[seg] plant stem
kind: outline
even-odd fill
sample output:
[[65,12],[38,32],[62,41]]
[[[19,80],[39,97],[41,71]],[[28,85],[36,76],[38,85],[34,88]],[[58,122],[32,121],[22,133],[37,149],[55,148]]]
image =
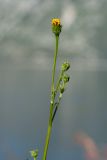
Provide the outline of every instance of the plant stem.
[[55,96],[54,91],[55,93],[54,88],[54,82],[55,76],[56,64],[58,49],[58,44],[59,36],[56,35],[55,38],[56,36],[56,44],[55,48],[54,59],[52,73],[52,78],[51,93],[51,99],[50,108],[50,112],[48,126],[47,132],[45,145],[44,149],[43,158],[42,160],[46,160],[47,159],[47,155],[49,143],[51,134],[52,126],[52,121],[53,123],[52,119],[53,113],[54,104]]
[[60,83],[62,79],[62,77],[64,72],[62,70],[59,77],[59,78],[56,85],[56,89],[55,90],[57,94],[58,90]]
[[54,90],[54,82],[55,76],[56,62],[58,50],[58,44],[59,36],[56,35],[55,38],[56,36],[56,46],[54,56],[54,60],[52,72],[52,88],[51,88],[53,92]]
[[55,117],[57,111],[60,103],[61,97],[59,97],[58,101],[55,107],[52,117],[52,124]]
[[52,123],[50,124],[48,124],[48,128],[47,132],[46,141],[44,149],[43,160],[46,160],[47,156],[47,153],[50,139],[51,131],[52,127]]

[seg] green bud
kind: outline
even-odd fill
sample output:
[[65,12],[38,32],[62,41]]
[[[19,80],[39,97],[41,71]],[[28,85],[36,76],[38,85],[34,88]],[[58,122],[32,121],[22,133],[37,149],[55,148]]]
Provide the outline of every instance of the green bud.
[[57,26],[53,25],[52,27],[52,31],[56,36],[60,36],[58,35],[62,32],[61,31],[62,26],[61,25]]
[[70,78],[70,76],[66,74],[64,74],[63,79],[64,83],[65,83],[69,82]]
[[60,93],[63,93],[65,90],[64,85],[60,85],[60,86],[59,90],[60,88]]
[[38,155],[38,150],[37,149],[35,150],[30,151],[31,155],[34,159],[36,159]]
[[67,62],[65,62],[63,63],[61,69],[62,67],[62,71],[64,71],[64,72],[68,70],[70,68],[70,64]]

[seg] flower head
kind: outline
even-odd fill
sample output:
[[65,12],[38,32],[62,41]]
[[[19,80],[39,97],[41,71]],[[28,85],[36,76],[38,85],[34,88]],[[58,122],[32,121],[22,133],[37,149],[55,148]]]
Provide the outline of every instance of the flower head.
[[61,19],[55,18],[54,19],[53,18],[51,22],[52,26],[52,30],[53,32],[56,36],[60,36],[59,35],[61,31],[62,26],[60,20]]
[[58,26],[61,25],[60,19],[54,18],[56,19],[52,19],[52,25]]

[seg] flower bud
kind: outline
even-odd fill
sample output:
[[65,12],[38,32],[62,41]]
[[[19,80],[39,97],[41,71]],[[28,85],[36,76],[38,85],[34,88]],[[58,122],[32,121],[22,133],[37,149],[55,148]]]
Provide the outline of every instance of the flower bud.
[[64,74],[63,79],[64,83],[65,83],[69,82],[70,78],[70,76],[66,74]]
[[62,71],[64,71],[64,72],[68,70],[70,68],[70,64],[67,62],[65,62],[63,63],[61,69],[62,67]]
[[60,93],[62,93],[66,90],[65,89],[63,85],[60,85],[60,89],[59,87],[60,91]]
[[32,157],[35,158],[38,156],[38,150],[34,150],[30,151]]
[[59,36],[59,35],[61,32],[62,25],[61,24],[60,19],[59,19],[55,18],[57,19],[52,19],[52,29],[53,33],[57,36]]

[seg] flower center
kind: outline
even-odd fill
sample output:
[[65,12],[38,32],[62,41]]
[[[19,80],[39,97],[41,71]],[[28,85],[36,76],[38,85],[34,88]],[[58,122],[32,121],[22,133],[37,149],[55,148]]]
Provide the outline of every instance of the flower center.
[[61,19],[52,19],[52,25],[58,26],[61,25],[60,20]]

